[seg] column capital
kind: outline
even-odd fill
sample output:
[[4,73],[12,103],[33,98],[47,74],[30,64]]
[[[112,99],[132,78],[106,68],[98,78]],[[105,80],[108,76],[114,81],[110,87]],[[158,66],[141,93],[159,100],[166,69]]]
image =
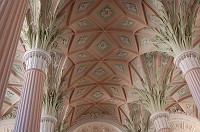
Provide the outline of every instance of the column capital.
[[51,57],[49,53],[41,49],[32,49],[28,51],[24,54],[24,61],[26,65],[26,70],[34,68],[36,69],[43,70],[41,71],[45,72],[45,70],[47,67],[51,62]]
[[151,115],[150,118],[153,123],[156,119],[160,118],[164,118],[162,117],[169,119],[170,117],[169,113],[165,111],[159,111],[161,112],[156,112]]
[[150,118],[150,119],[153,123],[157,132],[161,132],[161,130],[169,130],[167,132],[172,129],[169,128],[168,120],[169,121],[170,116],[168,112],[164,111],[159,111],[161,112],[156,112],[151,115]]
[[53,116],[49,115],[42,115],[41,118],[41,123],[44,122],[50,122],[54,124],[55,126],[57,122],[57,118]]
[[57,120],[54,116],[50,115],[42,115],[41,118],[40,132],[54,132],[56,126]]
[[178,54],[174,57],[174,63],[182,72],[184,76],[188,71],[193,69],[195,68],[199,68],[200,66],[199,62],[200,58],[199,53],[197,51],[193,50],[186,50],[188,51],[184,51]]

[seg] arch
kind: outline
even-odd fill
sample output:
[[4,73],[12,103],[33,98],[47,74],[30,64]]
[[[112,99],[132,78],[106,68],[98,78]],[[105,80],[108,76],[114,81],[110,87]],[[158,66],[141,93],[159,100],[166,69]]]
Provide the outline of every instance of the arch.
[[68,129],[68,132],[72,132],[76,130],[78,128],[87,124],[92,123],[102,123],[107,124],[111,126],[117,130],[119,131],[117,132],[128,132],[126,128],[123,126],[122,126],[119,124],[115,122],[108,119],[101,119],[97,118],[95,119],[91,119],[83,120],[79,121]]

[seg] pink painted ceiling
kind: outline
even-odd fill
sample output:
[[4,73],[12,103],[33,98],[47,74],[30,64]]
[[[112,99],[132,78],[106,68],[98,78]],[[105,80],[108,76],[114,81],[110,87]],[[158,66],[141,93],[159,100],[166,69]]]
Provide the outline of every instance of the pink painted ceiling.
[[[146,72],[148,67],[158,63],[165,63],[167,68],[173,67],[173,63],[170,59],[166,61],[161,54],[157,55],[152,59],[150,54],[145,54],[151,47],[151,42],[148,40],[151,35],[146,27],[153,25],[152,15],[155,15],[155,5],[151,4],[153,0],[68,0],[65,4],[65,9],[61,12],[66,13],[66,17],[63,22],[63,25],[68,27],[68,31],[59,38],[59,51],[57,51],[58,56],[56,59],[59,65],[64,68],[64,84],[62,90],[68,93],[65,99],[65,103],[70,105],[69,111],[60,114],[67,120],[68,125],[76,123],[80,119],[87,115],[97,113],[107,115],[112,119],[120,124],[127,118],[127,114],[123,108],[123,105],[134,101],[138,102],[138,97],[134,88],[136,80],[142,77],[141,75],[143,71]],[[3,117],[5,117],[17,109],[23,78],[24,66],[23,68],[22,58],[25,51],[22,40],[21,42],[20,40],[13,65],[1,115]],[[198,116],[197,110],[189,91],[179,70],[174,68],[171,80],[173,87],[168,97],[167,104],[167,109],[172,111],[178,109]],[[169,3],[174,4],[172,0],[168,0]]]

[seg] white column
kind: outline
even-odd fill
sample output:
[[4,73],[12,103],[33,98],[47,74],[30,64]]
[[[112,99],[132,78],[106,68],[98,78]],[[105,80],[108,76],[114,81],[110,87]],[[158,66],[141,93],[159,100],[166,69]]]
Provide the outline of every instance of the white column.
[[40,132],[54,132],[55,127],[57,122],[57,119],[55,117],[48,115],[42,115],[41,121]]
[[21,94],[20,100],[18,108],[18,113],[15,127],[14,132],[39,132],[40,130],[41,113],[42,105],[43,94],[43,90],[45,79],[45,73],[46,69],[50,63],[51,61],[51,56],[46,52],[42,50],[38,49],[34,49],[25,53],[24,57],[24,61],[26,65],[26,70],[24,76],[24,81],[22,89]]
[[168,121],[169,123],[169,117],[170,117],[168,112],[162,111],[164,112],[159,112],[153,113],[150,117],[150,119],[154,125],[154,126],[156,130],[156,132],[170,132],[172,131],[169,126]]
[[191,93],[197,107],[200,112],[200,66],[199,59],[200,59],[199,55],[200,54],[195,51],[191,50],[187,51],[185,51],[175,56],[177,57],[174,58],[174,62],[177,67],[179,67],[183,74]]

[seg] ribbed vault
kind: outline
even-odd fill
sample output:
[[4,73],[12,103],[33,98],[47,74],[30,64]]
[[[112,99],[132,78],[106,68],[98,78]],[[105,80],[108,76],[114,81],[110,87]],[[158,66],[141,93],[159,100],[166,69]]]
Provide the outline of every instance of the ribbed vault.
[[[128,114],[124,104],[128,103],[139,100],[135,90],[135,84],[133,83],[142,78],[140,72],[147,72],[147,65],[151,66],[159,62],[166,65],[166,67],[173,69],[173,73],[170,77],[172,88],[168,97],[166,110],[171,111],[180,110],[197,116],[199,115],[188,88],[179,70],[174,68],[172,58],[166,59],[164,55],[160,54],[146,54],[147,51],[153,47],[149,39],[151,35],[147,27],[153,26],[154,22],[151,16],[156,15],[155,6],[152,4],[153,0],[71,0],[65,3],[65,8],[61,12],[66,14],[65,18],[63,18],[63,26],[68,27],[68,31],[59,38],[59,50],[56,51],[55,59],[57,62],[56,66],[60,67],[64,69],[64,77],[63,81],[66,83],[62,86],[62,91],[67,93],[65,97],[65,105],[69,104],[70,105],[68,110],[60,113],[60,117],[63,117],[66,126],[73,125],[79,121],[85,119],[90,118],[95,115],[100,118],[106,117],[120,124],[125,125]],[[24,53],[26,50],[23,41],[20,40],[13,65],[1,115],[2,118],[7,118],[11,115],[15,116],[23,80],[24,66],[22,62]],[[167,3],[171,6],[176,6],[175,0],[166,0],[166,5]]]

